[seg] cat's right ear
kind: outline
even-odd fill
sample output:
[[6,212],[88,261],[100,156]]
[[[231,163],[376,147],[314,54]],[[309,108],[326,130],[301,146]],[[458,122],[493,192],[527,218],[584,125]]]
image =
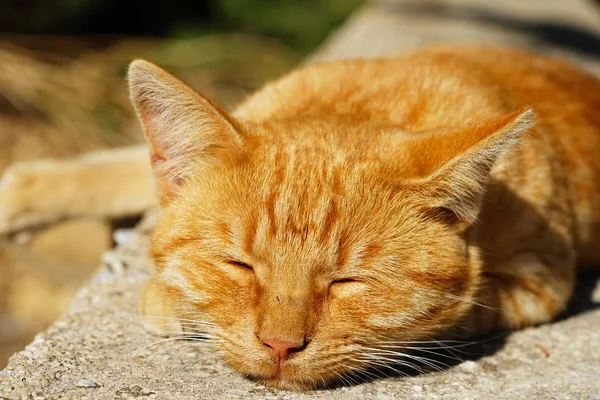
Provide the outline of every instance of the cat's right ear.
[[197,163],[214,161],[225,152],[230,152],[241,147],[241,137],[235,125],[235,121],[220,108],[203,97],[194,90],[154,64],[143,60],[135,60],[129,65],[128,78],[130,97],[150,148],[151,161],[157,184],[159,197],[162,205],[166,205],[176,193],[181,184],[189,177],[193,166]]

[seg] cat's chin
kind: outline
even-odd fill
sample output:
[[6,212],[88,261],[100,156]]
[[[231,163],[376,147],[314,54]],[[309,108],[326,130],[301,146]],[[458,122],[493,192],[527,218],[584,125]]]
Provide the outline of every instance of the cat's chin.
[[322,386],[312,381],[295,378],[280,371],[278,374],[268,377],[257,375],[247,374],[246,377],[261,383],[268,387],[283,390],[300,391],[313,390],[319,388]]

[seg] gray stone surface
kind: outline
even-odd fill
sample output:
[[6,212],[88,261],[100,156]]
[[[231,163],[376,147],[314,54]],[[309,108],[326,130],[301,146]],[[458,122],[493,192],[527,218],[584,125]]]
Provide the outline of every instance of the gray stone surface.
[[[147,256],[147,227],[134,232],[121,232],[117,237],[120,244],[117,250],[106,255],[105,263],[91,280],[81,289],[70,310],[23,351],[12,357],[7,368],[0,372],[0,399],[113,399],[136,398],[179,399],[226,399],[249,398],[272,399],[479,399],[600,399],[600,274],[588,275],[582,278],[569,316],[553,323],[508,334],[469,349],[469,354],[457,353],[466,360],[442,371],[415,376],[390,378],[332,390],[301,393],[272,390],[244,379],[223,365],[211,350],[187,343],[167,341],[150,345],[162,339],[146,333],[136,313],[137,294],[152,268]],[[563,53],[587,63],[591,69],[597,68],[600,49],[600,18],[590,2],[565,0],[444,1],[421,0],[419,7],[400,1],[364,7],[314,56],[313,61],[356,56],[375,56],[428,42],[481,40],[532,46]],[[504,15],[521,22],[534,21],[541,27],[543,21],[587,29],[589,49],[576,51],[563,44],[539,44],[539,33],[491,24],[489,14]],[[443,3],[456,5],[440,15],[423,14],[424,3],[432,5]],[[473,16],[473,9],[485,10],[488,22],[447,15],[450,11]]]
[[378,0],[371,2],[357,12],[311,57],[310,61],[325,61],[344,58],[373,57],[387,56],[423,45],[457,43],[491,43],[526,48],[574,60],[592,70],[600,72],[600,4],[592,0]]

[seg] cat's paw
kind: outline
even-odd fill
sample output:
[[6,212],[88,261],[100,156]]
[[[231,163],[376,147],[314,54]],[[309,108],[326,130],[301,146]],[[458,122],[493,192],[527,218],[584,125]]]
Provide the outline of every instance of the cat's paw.
[[41,220],[42,223],[50,222],[52,218],[45,215],[39,215],[44,213],[35,203],[35,198],[42,202],[48,197],[47,193],[52,193],[52,188],[48,186],[47,179],[38,176],[36,168],[31,170],[25,167],[26,163],[16,163],[5,171],[0,180],[0,232],[5,233],[28,226],[32,220]]
[[149,281],[141,294],[139,308],[139,312],[143,326],[152,333],[168,336],[176,336],[183,334],[183,327],[180,319],[176,317],[175,313],[165,295],[162,286],[153,279]]

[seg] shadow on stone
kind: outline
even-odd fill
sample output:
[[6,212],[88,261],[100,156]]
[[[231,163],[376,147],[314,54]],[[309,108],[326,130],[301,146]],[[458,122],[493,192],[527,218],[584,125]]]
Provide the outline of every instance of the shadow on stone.
[[[427,345],[422,345],[405,352],[398,348],[398,353],[403,352],[402,359],[390,364],[369,369],[365,371],[356,371],[317,389],[331,389],[364,384],[382,379],[415,377],[423,374],[446,371],[466,361],[475,361],[483,357],[490,356],[502,349],[510,332],[502,332],[489,337],[475,338],[471,341],[441,341]],[[389,355],[382,355],[383,358],[392,358],[391,350]],[[382,358],[381,363],[386,361]]]
[[591,311],[600,308],[600,299],[594,299],[594,290],[600,285],[600,269],[587,271],[579,275],[573,296],[568,305],[567,309],[557,320],[563,320],[575,315]]
[[[426,3],[420,4],[419,3],[386,4],[387,9],[393,12],[409,14],[434,16],[440,18],[475,21],[497,27],[507,28],[525,35],[542,46],[550,46],[560,48],[593,58],[600,59],[600,35],[577,26],[561,21],[546,20],[542,19],[536,20],[525,20],[475,7],[448,5],[441,3]],[[600,24],[600,11],[597,18]]]

